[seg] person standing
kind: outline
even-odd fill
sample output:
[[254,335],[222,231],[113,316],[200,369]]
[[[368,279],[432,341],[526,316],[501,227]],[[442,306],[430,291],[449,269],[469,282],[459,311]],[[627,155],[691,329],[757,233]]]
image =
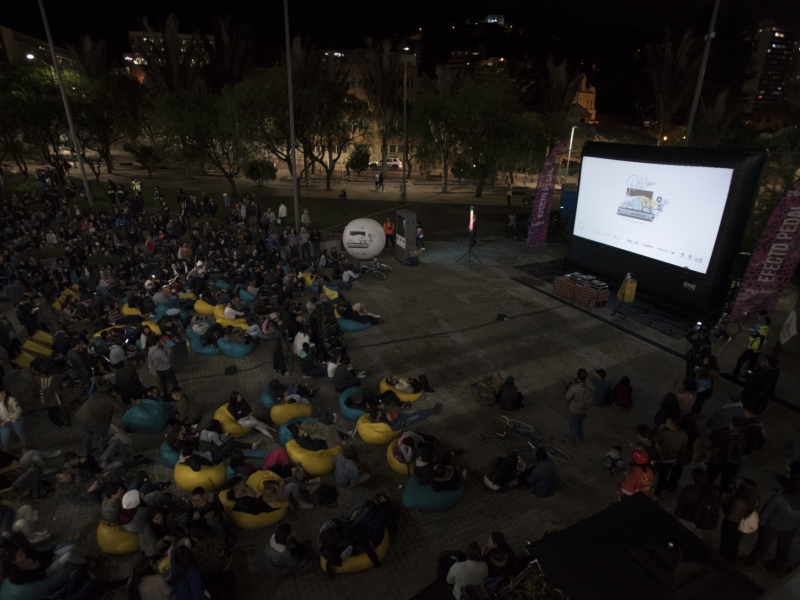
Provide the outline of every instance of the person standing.
[[757,367],[753,373],[746,378],[746,382],[741,394],[742,400],[746,402],[753,402],[759,405],[762,411],[765,410],[774,392],[780,373],[778,362],[776,357],[770,356]]
[[[341,203],[343,214],[347,215],[347,199],[346,190],[342,189],[341,193],[340,193],[339,197],[338,197]],[[376,185],[376,191],[377,189],[377,183]]]
[[379,175],[380,174],[376,173],[374,183],[374,191],[376,191],[377,193],[379,186]]
[[383,191],[385,192],[384,183],[384,176],[382,172],[378,174],[378,180],[376,188],[376,191],[378,187]]
[[278,224],[283,224],[287,217],[287,208],[283,201],[281,201],[278,211],[277,220]]
[[738,378],[742,367],[746,362],[749,373],[754,370],[760,354],[763,349],[767,339],[770,335],[771,331],[770,324],[771,322],[769,316],[762,316],[759,321],[758,325],[750,330],[750,334],[748,338],[748,345],[744,352],[738,358],[736,364],[731,374],[733,377]]
[[424,238],[424,231],[422,222],[418,220],[416,231],[416,247],[421,250],[425,251]]
[[[115,385],[111,385],[106,392],[96,391],[87,399],[75,415],[76,420],[82,425],[84,432],[84,439],[87,457],[92,456],[93,450],[92,444],[95,434],[99,437],[101,450],[105,451],[109,444],[109,430],[115,410],[120,407],[124,408],[118,395],[118,389]],[[141,401],[133,400],[132,405],[138,405]]]
[[65,404],[65,399],[61,384],[60,376],[55,376],[51,367],[46,367],[43,373],[37,376],[36,381],[36,387],[38,390],[41,403],[46,407],[49,417],[56,429],[60,429],[63,425],[61,409]]
[[[151,365],[159,382],[162,393],[165,397],[169,389],[175,388],[180,386],[176,376],[171,366],[170,353],[170,349],[165,347],[165,342],[159,339],[156,343],[151,345],[148,356]],[[171,384],[168,389],[167,384]]]
[[658,498],[665,489],[670,492],[675,491],[683,471],[683,465],[680,464],[679,459],[687,451],[688,437],[686,432],[680,430],[678,423],[673,418],[668,418],[665,424],[661,425],[652,438],[653,444],[660,448],[662,458],[658,476],[658,481],[654,493],[654,497]]
[[310,218],[309,209],[304,207],[301,217],[301,225],[308,230],[310,230],[312,222]]
[[617,303],[612,312],[612,316],[618,314],[623,318],[627,318],[629,315],[629,310],[630,304],[634,301],[636,292],[637,282],[630,272],[628,272],[625,277],[617,293]]
[[717,491],[708,482],[707,471],[697,466],[691,473],[693,484],[683,488],[678,498],[674,514],[682,524],[696,535],[708,543],[710,539],[710,532],[716,529],[719,523],[720,510]]
[[395,249],[395,242],[394,238],[395,230],[395,226],[391,218],[387,216],[385,221],[383,225],[383,229],[386,239],[385,246],[387,249],[391,242],[392,249]]
[[759,513],[759,522],[758,539],[755,547],[744,561],[746,566],[752,567],[765,556],[772,546],[773,541],[777,541],[777,547],[774,559],[765,565],[771,574],[778,574],[785,565],[788,558],[792,542],[800,525],[800,480],[792,479],[784,491],[773,494],[767,501]]
[[641,493],[649,495],[654,477],[652,471],[648,465],[650,459],[646,450],[642,446],[633,445],[630,452],[631,460],[630,469],[618,486],[618,502],[637,493]]
[[746,423],[743,417],[737,416],[731,419],[727,429],[714,432],[709,436],[712,446],[709,452],[710,456],[708,466],[709,483],[713,485],[717,476],[721,474],[720,490],[724,494],[731,494],[735,485],[736,476],[740,470],[744,455],[744,448],[746,441],[746,437],[742,432]]
[[515,229],[516,231],[516,222],[517,216],[515,211],[511,211],[507,216],[505,237],[507,238],[510,237],[516,241]]
[[577,377],[569,387],[565,397],[566,403],[569,410],[569,424],[570,428],[569,435],[570,446],[575,447],[577,441],[584,442],[583,423],[592,404],[594,399],[594,388],[592,384],[588,379],[588,372],[584,369],[579,369],[577,373]]
[[267,331],[268,339],[267,343],[269,348],[273,355],[273,371],[276,373],[281,373],[285,376],[290,376],[286,364],[286,357],[285,350],[287,345],[281,334],[280,327],[281,323],[277,313],[270,313],[269,317],[269,323]]
[[509,183],[506,190],[507,204],[509,206],[511,206],[511,200],[513,192],[513,187],[511,183]]
[[731,561],[738,557],[738,553],[740,542],[744,534],[740,526],[741,521],[757,510],[760,504],[760,499],[756,483],[748,478],[742,478],[739,482],[736,491],[728,498],[723,497],[725,512],[725,517],[722,522],[719,553],[724,558]]

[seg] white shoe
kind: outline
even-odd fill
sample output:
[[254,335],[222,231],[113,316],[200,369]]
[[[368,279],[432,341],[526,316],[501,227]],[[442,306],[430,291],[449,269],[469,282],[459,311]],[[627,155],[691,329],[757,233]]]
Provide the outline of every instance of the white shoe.
[[38,544],[48,539],[52,535],[48,532],[37,532],[28,540],[32,544]]
[[62,452],[60,451],[62,450],[58,450],[56,451],[50,453],[50,454],[47,458],[51,459],[60,456]]
[[314,505],[310,503],[305,501],[300,501],[302,502],[298,502],[298,507],[305,510],[309,510],[313,508],[315,506]]
[[335,413],[332,413],[333,421],[333,423],[335,423],[337,418],[337,413],[333,412]]
[[361,371],[357,373],[357,377],[361,379],[365,378],[366,377],[366,373],[365,371]]

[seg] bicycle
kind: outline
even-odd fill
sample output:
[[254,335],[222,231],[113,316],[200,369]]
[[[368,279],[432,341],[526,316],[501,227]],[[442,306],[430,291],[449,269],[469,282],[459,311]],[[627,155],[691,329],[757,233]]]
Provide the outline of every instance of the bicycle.
[[527,423],[504,416],[500,416],[495,418],[502,423],[503,427],[501,431],[493,433],[490,437],[486,434],[479,434],[479,439],[488,444],[491,437],[505,438],[509,432],[516,433],[525,439],[528,446],[535,451],[539,447],[544,447],[550,456],[569,463],[572,459],[569,455],[552,444],[553,436],[547,441],[534,435],[537,431]]
[[386,273],[389,272],[394,272],[394,270],[391,266],[378,262],[377,258],[373,258],[372,263],[367,265],[360,265],[360,274],[370,274],[377,279],[383,280],[387,280]]

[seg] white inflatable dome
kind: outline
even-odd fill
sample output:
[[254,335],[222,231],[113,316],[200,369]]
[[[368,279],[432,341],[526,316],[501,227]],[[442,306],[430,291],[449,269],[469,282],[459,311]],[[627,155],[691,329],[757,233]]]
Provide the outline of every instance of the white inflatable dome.
[[385,234],[381,224],[372,219],[366,218],[361,218],[351,221],[345,228],[342,238],[343,249],[351,256],[360,260],[370,260],[379,255],[384,248],[385,244]]

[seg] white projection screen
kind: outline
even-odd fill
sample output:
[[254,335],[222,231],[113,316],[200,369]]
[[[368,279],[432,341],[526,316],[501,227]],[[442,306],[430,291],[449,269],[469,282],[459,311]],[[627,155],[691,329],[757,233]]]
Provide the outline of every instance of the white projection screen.
[[573,234],[582,238],[702,274],[707,272],[730,190],[734,168],[649,163],[585,156],[582,161],[579,192]]

